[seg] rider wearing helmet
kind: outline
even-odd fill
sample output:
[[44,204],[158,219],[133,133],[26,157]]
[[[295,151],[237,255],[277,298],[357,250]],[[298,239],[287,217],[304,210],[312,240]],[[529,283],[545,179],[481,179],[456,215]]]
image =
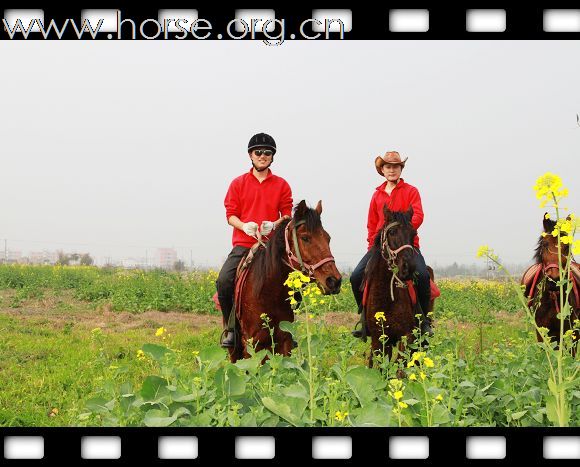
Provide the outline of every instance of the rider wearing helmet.
[[[235,278],[237,267],[247,251],[261,237],[267,238],[284,219],[290,218],[293,200],[290,186],[284,179],[273,174],[269,167],[272,163],[276,149],[275,141],[270,135],[259,133],[251,137],[248,146],[248,152],[252,165],[250,171],[234,179],[229,186],[224,202],[228,224],[234,228],[232,238],[233,248],[221,268],[216,283],[218,298],[225,322],[228,323],[230,314],[233,307]],[[221,343],[222,347],[232,347],[234,343],[234,332],[226,324],[225,335]]]
[[[417,230],[422,224],[424,217],[421,200],[418,189],[407,183],[400,177],[408,157],[403,160],[397,151],[391,151],[382,156],[375,157],[375,167],[380,176],[386,177],[386,181],[376,188],[370,203],[367,225],[368,233],[367,239],[368,243],[368,250],[352,273],[350,279],[354,296],[358,306],[358,313],[362,311],[362,293],[360,289],[363,279],[365,268],[372,254],[371,249],[377,236],[384,224],[384,218],[383,207],[385,203],[390,211],[406,211],[412,206],[413,214],[411,221],[412,226]],[[419,236],[414,236],[414,248],[417,254],[416,263],[418,303],[424,316],[421,321],[421,330],[422,334],[432,335],[431,325],[427,312],[431,296],[430,289],[430,277],[426,268],[426,264],[419,248]],[[362,330],[356,329],[351,333],[356,337],[362,337]],[[364,326],[364,320],[361,313],[360,325]]]

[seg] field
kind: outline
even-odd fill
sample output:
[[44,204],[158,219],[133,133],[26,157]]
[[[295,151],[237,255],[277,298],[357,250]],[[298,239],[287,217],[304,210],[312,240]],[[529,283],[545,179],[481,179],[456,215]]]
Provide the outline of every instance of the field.
[[[547,415],[549,408],[548,365],[514,293],[505,282],[438,280],[442,292],[434,311],[435,334],[427,348],[411,348],[404,363],[380,362],[381,369],[365,368],[369,345],[349,335],[358,317],[347,277],[340,295],[324,297],[302,307],[295,324],[288,327],[300,345],[290,357],[271,356],[262,366],[263,352],[232,366],[218,345],[222,317],[213,307],[215,272],[176,273],[132,271],[83,267],[0,266],[0,426],[434,426],[550,426]],[[580,425],[580,390],[577,379],[570,381],[568,393],[569,425]],[[407,376],[401,380],[394,377],[400,368]]]

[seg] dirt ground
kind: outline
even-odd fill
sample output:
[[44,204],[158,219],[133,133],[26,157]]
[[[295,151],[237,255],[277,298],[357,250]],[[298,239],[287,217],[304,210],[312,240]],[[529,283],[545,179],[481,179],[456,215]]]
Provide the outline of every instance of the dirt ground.
[[39,299],[24,300],[20,307],[14,308],[9,305],[15,292],[5,290],[0,292],[0,313],[30,322],[30,324],[40,324],[53,326],[57,329],[61,329],[72,324],[76,327],[84,327],[90,329],[98,328],[113,330],[117,332],[124,332],[132,329],[185,326],[193,330],[198,329],[221,326],[221,317],[213,315],[183,312],[170,312],[150,311],[137,313],[112,311],[110,305],[96,306],[90,303],[75,300],[69,293],[65,293],[58,297],[54,296],[49,296]]

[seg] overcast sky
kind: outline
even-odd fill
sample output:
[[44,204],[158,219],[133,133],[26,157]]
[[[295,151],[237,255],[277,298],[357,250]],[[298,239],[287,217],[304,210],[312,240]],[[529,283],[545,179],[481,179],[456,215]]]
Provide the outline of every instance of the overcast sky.
[[201,266],[220,265],[231,248],[231,228],[226,222],[223,200],[231,179],[250,169],[246,148],[251,135],[265,131],[275,138],[278,148],[272,169],[291,184],[295,201],[323,202],[323,224],[332,237],[331,247],[340,267],[354,266],[366,250],[366,220],[370,197],[382,180],[374,169],[374,157],[392,149],[409,158],[402,177],[420,190],[426,219],[419,231],[423,253],[430,264],[473,263],[479,245],[491,244],[506,262],[528,262],[541,229],[542,214],[532,189],[535,179],[548,170],[560,174],[571,191],[567,206],[580,213],[580,129],[576,124],[576,113],[580,113],[580,42],[551,41],[430,41],[387,42],[343,41],[286,42],[280,47],[266,47],[262,42],[174,41],[0,41],[2,108],[0,115],[0,240],[8,239],[8,250],[43,250],[88,251],[98,258],[153,255],[156,247],[174,247],[181,258]]

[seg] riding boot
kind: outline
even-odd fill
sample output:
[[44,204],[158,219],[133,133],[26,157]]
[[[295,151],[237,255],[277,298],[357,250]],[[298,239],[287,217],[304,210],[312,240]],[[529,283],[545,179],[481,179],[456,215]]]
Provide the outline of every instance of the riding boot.
[[[364,316],[362,312],[363,311],[359,309],[358,313],[360,314],[359,320],[355,325],[355,327],[353,331],[351,331],[351,333],[353,337],[362,339],[363,337],[363,328],[365,325]],[[360,329],[359,327],[360,324]]]
[[226,313],[224,313],[225,321],[226,323],[225,328],[222,334],[223,337],[220,342],[221,347],[226,348],[233,348],[235,345],[235,338],[234,329],[235,323],[232,323],[232,311],[231,308],[226,317]]
[[431,319],[423,310],[423,309],[419,303],[417,303],[417,307],[420,312],[421,316],[422,314],[421,321],[420,329],[422,335],[426,335],[430,337],[434,335],[431,325]]

